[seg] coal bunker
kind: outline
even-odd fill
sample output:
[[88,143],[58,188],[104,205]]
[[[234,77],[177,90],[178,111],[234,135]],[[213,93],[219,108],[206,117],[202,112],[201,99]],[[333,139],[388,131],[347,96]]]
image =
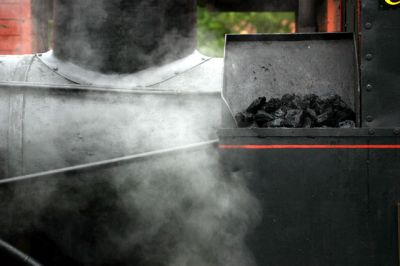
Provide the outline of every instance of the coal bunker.
[[294,94],[285,94],[280,98],[271,98],[267,101],[267,97],[259,97],[252,102],[246,109],[236,114],[235,117],[238,127],[250,127],[273,128],[281,127],[294,128],[355,128],[356,114],[342,99],[339,95],[335,94],[324,98],[320,97],[315,94],[298,95]]

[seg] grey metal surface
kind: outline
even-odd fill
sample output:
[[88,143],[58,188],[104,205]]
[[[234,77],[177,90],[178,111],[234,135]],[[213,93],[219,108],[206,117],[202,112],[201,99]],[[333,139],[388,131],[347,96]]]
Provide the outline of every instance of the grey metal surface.
[[186,58],[167,65],[152,68],[141,72],[121,75],[115,74],[108,75],[86,70],[81,67],[65,62],[56,59],[50,52],[44,54],[17,56],[0,56],[0,82],[26,82],[37,85],[50,84],[62,85],[75,84],[101,86],[108,89],[121,89],[134,90],[138,88],[142,90],[184,91],[197,91],[220,92],[222,87],[223,58],[210,58],[197,52]]
[[[215,66],[215,59],[203,55],[197,51],[184,58],[165,64],[155,67],[151,67],[142,71],[124,74],[113,73],[111,74],[105,74],[90,70],[68,61],[61,60],[54,55],[53,50],[39,55],[36,57],[50,69],[55,73],[63,77],[67,80],[78,84],[122,88],[149,87],[154,87],[163,88],[162,84],[170,80],[176,85],[175,81],[179,78],[187,82],[188,76],[199,68],[205,65],[209,68]],[[200,76],[204,79],[209,78],[209,75],[215,75],[221,72],[221,65],[217,63],[217,72],[207,69],[206,75]],[[197,85],[197,90],[215,88],[215,85],[207,86]],[[196,78],[200,81],[198,74],[196,77],[189,77],[190,80]],[[188,90],[193,90],[193,82],[192,85]]]
[[362,104],[362,118],[363,126],[370,127],[392,127],[400,125],[400,92],[399,88],[400,80],[400,55],[399,51],[400,39],[400,13],[398,8],[389,8],[380,4],[379,1],[371,0],[366,0],[361,2],[361,54],[360,52],[361,70]]
[[[223,74],[222,75],[224,62],[222,58],[212,58],[190,70],[184,73],[180,73],[173,78],[159,83],[150,87],[156,89],[167,90],[168,88],[179,87],[185,87],[187,91],[214,91],[222,92]],[[190,80],[190,83],[187,81]]]
[[[114,77],[115,82],[106,87],[83,86],[65,78],[56,70],[45,64],[40,60],[38,55],[12,56],[0,56],[0,108],[1,112],[0,143],[0,178],[68,166],[79,163],[91,162],[156,149],[157,140],[151,138],[152,133],[162,140],[169,134],[171,145],[179,145],[173,139],[183,140],[184,136],[175,136],[174,127],[181,129],[192,127],[198,131],[197,138],[188,137],[186,144],[196,140],[207,140],[209,132],[214,132],[219,122],[220,107],[218,102],[222,85],[222,59],[214,58],[201,61],[201,55],[197,53],[195,63],[191,59],[189,64],[178,64],[182,73],[167,72],[156,68],[151,70],[142,78],[144,85],[149,83],[152,87],[137,87],[132,81],[137,74],[128,75],[128,81]],[[152,72],[171,74],[167,78],[153,77]],[[147,135],[154,142],[143,142]],[[147,118],[147,111],[152,118]],[[166,129],[163,135],[159,132]],[[96,79],[91,80],[96,84]],[[142,147],[142,143],[148,143]]]
[[8,148],[8,143],[9,129],[8,125],[9,121],[9,113],[10,115],[9,106],[9,97],[8,93],[4,91],[0,91],[0,100],[2,104],[0,104],[0,113],[4,115],[0,115],[0,124],[4,126],[0,126],[0,165],[4,166],[0,168],[0,176],[2,177],[9,176],[8,173],[8,164],[9,160],[8,153],[9,155]]
[[306,94],[313,93],[323,97],[333,94],[339,94],[347,104],[353,107],[357,113],[359,97],[356,53],[353,35],[346,33],[319,33],[313,34],[227,35],[226,39],[223,94],[233,113],[241,111],[247,107],[256,97],[264,96],[268,98],[281,96],[286,93]]
[[3,114],[8,114],[8,122],[4,125],[8,125],[8,131],[7,146],[8,154],[6,157],[8,160],[8,169],[7,171],[9,175],[19,175],[22,173],[23,165],[23,141],[24,114],[24,110],[25,96],[22,90],[18,89],[14,89],[13,93],[9,94],[9,107],[8,112]]
[[10,82],[14,81],[19,82],[29,82],[45,84],[71,84],[72,82],[68,81],[63,77],[56,73],[51,69],[40,61],[35,55],[12,55],[8,56],[0,56],[0,82]]
[[123,92],[102,90],[86,90],[79,86],[74,90],[64,86],[43,86],[36,88],[32,86],[4,85],[0,87],[1,94],[9,96],[0,98],[0,108],[11,106],[3,115],[8,118],[1,128],[6,128],[7,132],[0,141],[0,147],[8,152],[3,157],[10,165],[0,165],[1,171],[9,176],[30,173],[97,161],[132,154],[183,145],[210,139],[220,123],[219,115],[220,111],[220,95],[219,91],[201,93],[136,90]]

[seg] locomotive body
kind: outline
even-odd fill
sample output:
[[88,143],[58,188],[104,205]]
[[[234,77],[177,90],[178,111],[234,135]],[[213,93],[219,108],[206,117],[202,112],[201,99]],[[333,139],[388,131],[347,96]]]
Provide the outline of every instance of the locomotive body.
[[[352,14],[362,22],[354,34],[311,34],[227,36],[225,59],[207,58],[194,51],[195,1],[169,0],[161,4],[150,1],[99,1],[102,3],[56,0],[55,50],[43,54],[0,57],[0,158],[1,192],[4,199],[0,204],[0,235],[46,265],[369,265],[398,265],[399,184],[399,116],[397,84],[398,78],[398,54],[390,55],[399,42],[397,9],[385,9],[375,1],[367,0]],[[261,96],[275,97],[291,93],[339,94],[357,114],[357,127],[352,129],[320,128],[304,129],[236,128],[233,116],[253,98]],[[392,34],[374,39],[381,30]],[[219,157],[214,146],[219,136]],[[91,16],[83,15],[91,7]]]

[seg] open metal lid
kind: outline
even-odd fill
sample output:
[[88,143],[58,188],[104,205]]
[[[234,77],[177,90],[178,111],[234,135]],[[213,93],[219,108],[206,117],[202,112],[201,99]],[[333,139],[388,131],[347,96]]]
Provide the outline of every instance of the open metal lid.
[[349,106],[353,107],[359,122],[359,99],[358,68],[355,41],[352,33],[303,33],[301,34],[267,34],[245,35],[226,35],[224,73],[223,96],[233,115],[245,109],[257,97],[265,96],[269,99],[273,97],[280,97],[288,92],[302,95],[312,93],[324,98],[337,93]]

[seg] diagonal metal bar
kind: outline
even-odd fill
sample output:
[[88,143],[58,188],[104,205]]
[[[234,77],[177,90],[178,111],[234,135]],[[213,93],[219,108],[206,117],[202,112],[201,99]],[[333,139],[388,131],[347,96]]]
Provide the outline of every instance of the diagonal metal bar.
[[131,155],[105,160],[84,164],[68,167],[46,171],[42,172],[19,176],[2,179],[0,180],[0,184],[4,184],[27,180],[36,178],[49,176],[53,175],[90,169],[105,166],[127,162],[143,158],[160,155],[192,149],[201,148],[199,147],[214,145],[218,143],[218,139],[213,139],[215,140],[211,140],[172,148],[158,150]]

